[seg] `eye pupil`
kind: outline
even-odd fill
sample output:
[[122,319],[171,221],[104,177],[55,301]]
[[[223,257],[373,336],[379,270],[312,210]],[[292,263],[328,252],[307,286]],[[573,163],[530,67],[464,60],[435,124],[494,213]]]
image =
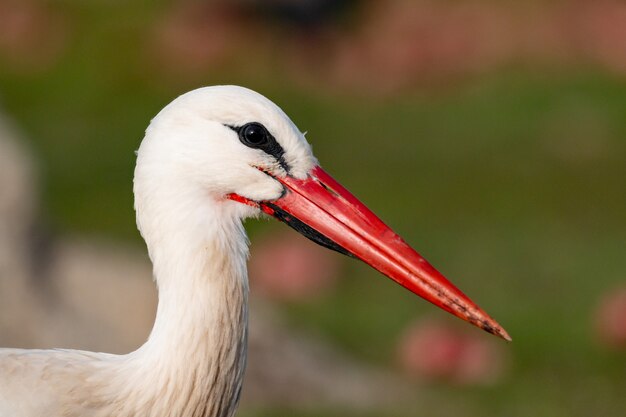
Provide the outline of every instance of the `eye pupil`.
[[267,132],[264,127],[255,123],[251,123],[243,127],[243,137],[248,144],[255,146],[263,145],[268,140],[267,136]]

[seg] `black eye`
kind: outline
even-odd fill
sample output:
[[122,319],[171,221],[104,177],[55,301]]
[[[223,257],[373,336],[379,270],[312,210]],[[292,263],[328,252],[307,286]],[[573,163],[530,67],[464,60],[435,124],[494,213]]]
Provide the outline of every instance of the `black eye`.
[[280,165],[285,171],[289,172],[289,167],[284,158],[285,151],[270,132],[261,124],[257,122],[251,122],[238,127],[237,126],[225,125],[237,133],[241,143],[251,148],[258,149],[275,158]]
[[249,147],[258,148],[262,147],[268,144],[270,135],[264,127],[264,126],[258,123],[249,123],[241,127],[240,134],[240,138],[243,143]]

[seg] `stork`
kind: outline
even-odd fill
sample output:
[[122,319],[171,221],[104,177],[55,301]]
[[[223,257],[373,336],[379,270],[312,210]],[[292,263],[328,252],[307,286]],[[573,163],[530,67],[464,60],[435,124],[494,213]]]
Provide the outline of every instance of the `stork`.
[[246,266],[249,244],[241,221],[265,213],[280,220],[322,246],[362,260],[401,285],[443,309],[491,333],[510,341],[507,332],[451,283],[319,166],[304,136],[278,106],[260,94],[239,86],[216,86],[197,89],[175,99],[153,118],[137,153],[134,188],[137,223],[153,264],[159,299],[154,326],[146,343],[125,356],[74,350],[0,349],[0,417],[228,417],[235,413],[240,396],[246,359],[248,280]]

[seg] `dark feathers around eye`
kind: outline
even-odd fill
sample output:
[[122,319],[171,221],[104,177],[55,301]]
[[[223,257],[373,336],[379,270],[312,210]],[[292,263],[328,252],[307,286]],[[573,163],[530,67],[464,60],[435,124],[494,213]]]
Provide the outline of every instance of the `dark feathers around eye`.
[[253,122],[238,126],[234,126],[226,125],[237,133],[241,143],[250,148],[262,150],[269,155],[273,156],[285,171],[289,172],[289,168],[288,165],[284,159],[284,150],[274,137],[261,123]]

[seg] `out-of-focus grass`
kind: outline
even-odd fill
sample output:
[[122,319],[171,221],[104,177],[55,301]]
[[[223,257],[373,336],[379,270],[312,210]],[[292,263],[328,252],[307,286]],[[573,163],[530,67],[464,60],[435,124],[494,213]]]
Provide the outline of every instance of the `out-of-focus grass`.
[[[626,356],[605,351],[594,344],[590,317],[600,294],[626,279],[626,82],[592,72],[564,74],[509,73],[486,77],[446,91],[410,92],[393,99],[358,98],[296,88],[284,82],[212,74],[203,81],[207,84],[231,82],[246,84],[270,96],[306,131],[322,164],[507,328],[515,341],[507,346],[512,358],[511,371],[500,385],[482,388],[457,388],[441,385],[420,387],[419,401],[414,410],[397,410],[396,415],[616,416],[626,413]],[[40,158],[44,197],[43,206],[48,222],[61,231],[96,233],[138,240],[132,208],[132,175],[135,151],[150,118],[171,99],[193,83],[182,81],[175,86],[161,81],[132,49],[139,44],[136,28],[119,19],[107,24],[89,9],[74,8],[85,16],[74,30],[81,33],[60,64],[50,72],[25,76],[0,69],[0,91],[6,110],[19,122]],[[443,315],[365,266],[346,259],[346,273],[336,293],[310,303],[284,305],[294,325],[314,327],[360,357],[383,364],[392,363],[395,342],[404,326],[421,314]],[[264,228],[281,226],[249,223],[252,236]],[[326,410],[313,410],[303,416],[334,415]],[[294,414],[272,409],[257,416]]]

